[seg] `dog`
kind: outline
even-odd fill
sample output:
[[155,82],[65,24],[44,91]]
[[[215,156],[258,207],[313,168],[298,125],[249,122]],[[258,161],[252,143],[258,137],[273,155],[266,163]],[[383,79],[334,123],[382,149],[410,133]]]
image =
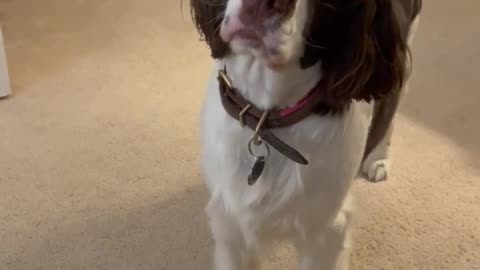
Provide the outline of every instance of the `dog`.
[[405,90],[411,64],[409,48],[423,3],[419,0],[190,0],[192,17],[215,62],[201,114],[202,166],[206,185],[210,193],[210,199],[206,207],[212,234],[215,241],[213,264],[216,270],[260,270],[261,256],[277,241],[289,241],[297,249],[299,270],[344,270],[349,268],[353,203],[349,187],[360,171],[371,181],[375,182],[387,179],[389,168],[388,148],[395,114],[400,98]]

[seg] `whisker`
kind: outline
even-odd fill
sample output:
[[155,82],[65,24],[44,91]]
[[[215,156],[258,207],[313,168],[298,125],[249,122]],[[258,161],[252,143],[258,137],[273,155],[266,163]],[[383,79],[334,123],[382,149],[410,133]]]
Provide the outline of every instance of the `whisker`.
[[315,48],[322,49],[328,49],[325,46],[317,45],[307,40],[307,38],[302,35],[301,36],[302,40],[308,45]]

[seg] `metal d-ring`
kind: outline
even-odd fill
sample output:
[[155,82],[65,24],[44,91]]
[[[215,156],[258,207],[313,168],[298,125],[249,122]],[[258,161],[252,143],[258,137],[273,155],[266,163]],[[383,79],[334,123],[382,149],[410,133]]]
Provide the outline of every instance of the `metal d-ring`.
[[246,114],[251,107],[251,104],[247,104],[241,111],[239,114],[239,121],[242,128],[245,127],[245,123],[244,118],[245,112]]
[[252,139],[255,145],[260,145],[263,141],[259,134],[268,116],[268,111],[264,111],[255,129],[254,134]]
[[223,70],[219,70],[218,74],[219,76],[222,80],[227,86],[229,89],[229,90],[233,89],[233,84],[229,77],[227,75],[225,71]]
[[[257,159],[262,158],[266,160],[269,158],[270,154],[270,148],[268,144],[263,142],[263,140],[260,141],[260,144],[256,144],[254,138],[253,138],[249,141],[248,146],[248,150],[251,156],[255,157]],[[266,155],[259,155],[255,154],[252,148],[252,144],[256,146],[264,145],[266,151]]]

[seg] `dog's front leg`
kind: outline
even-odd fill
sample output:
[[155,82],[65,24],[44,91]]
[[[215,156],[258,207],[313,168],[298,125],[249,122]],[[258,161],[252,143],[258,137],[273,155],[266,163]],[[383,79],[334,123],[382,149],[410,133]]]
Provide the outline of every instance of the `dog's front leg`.
[[348,270],[350,265],[350,252],[351,214],[350,210],[343,208],[338,214],[334,222],[328,226],[326,230],[309,235],[303,240],[296,244],[299,255],[299,270]]
[[215,243],[214,258],[214,270],[257,270],[260,268],[257,256],[253,250],[248,248],[246,244],[238,223],[235,220],[223,207],[222,203],[210,201],[207,210],[210,221],[210,226]]

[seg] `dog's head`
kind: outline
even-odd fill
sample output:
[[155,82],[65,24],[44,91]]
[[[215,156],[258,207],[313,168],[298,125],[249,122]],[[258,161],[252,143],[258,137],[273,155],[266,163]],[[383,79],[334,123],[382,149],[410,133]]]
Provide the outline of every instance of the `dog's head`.
[[368,100],[382,96],[401,87],[406,76],[406,60],[409,53],[405,38],[396,19],[392,4],[393,0],[191,0],[192,14],[197,26],[210,48],[213,58],[223,58],[230,54],[251,54],[273,69],[279,69],[288,64],[297,64],[304,68],[309,68],[321,60],[321,72],[328,98],[333,102],[360,99]]

